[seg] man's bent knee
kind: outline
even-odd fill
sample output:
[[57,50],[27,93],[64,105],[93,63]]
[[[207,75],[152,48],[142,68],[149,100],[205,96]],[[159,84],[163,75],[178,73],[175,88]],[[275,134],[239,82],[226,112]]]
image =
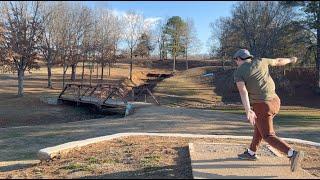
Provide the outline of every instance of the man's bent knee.
[[269,134],[263,135],[263,139],[267,142],[271,139],[275,138],[276,137],[277,137],[275,133],[271,133]]

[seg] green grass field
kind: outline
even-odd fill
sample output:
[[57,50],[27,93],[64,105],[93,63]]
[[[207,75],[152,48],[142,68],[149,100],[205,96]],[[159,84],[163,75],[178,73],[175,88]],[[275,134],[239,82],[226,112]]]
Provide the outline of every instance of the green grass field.
[[[279,114],[275,117],[274,121],[275,125],[277,125],[287,127],[297,126],[298,127],[319,127],[319,131],[320,129],[320,111],[317,109],[307,109],[303,108],[300,110],[292,110],[288,109],[280,110]],[[245,114],[244,110],[218,110],[228,113],[236,114],[245,115]]]

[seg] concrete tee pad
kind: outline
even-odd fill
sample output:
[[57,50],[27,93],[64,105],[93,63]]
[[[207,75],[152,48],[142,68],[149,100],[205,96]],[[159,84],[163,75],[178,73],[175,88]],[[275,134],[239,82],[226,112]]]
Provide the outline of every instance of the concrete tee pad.
[[264,178],[271,179],[269,178],[278,179],[316,179],[316,177],[308,173],[299,167],[295,173],[291,172],[288,158],[286,156],[278,157],[273,153],[265,146],[261,146],[257,153],[259,159],[256,161],[251,161],[241,160],[237,158],[237,154],[243,153],[246,147],[245,145],[229,144],[217,144],[195,143],[190,143],[189,146],[191,161],[193,177],[196,179],[204,179],[208,178],[213,179],[251,179]]

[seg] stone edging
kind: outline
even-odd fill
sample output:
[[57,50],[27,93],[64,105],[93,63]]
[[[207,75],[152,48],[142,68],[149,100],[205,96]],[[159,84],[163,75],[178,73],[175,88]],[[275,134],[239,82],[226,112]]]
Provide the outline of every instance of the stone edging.
[[[243,136],[221,135],[211,135],[191,134],[167,133],[118,133],[116,134],[92,138],[84,140],[70,142],[55,146],[46,148],[39,150],[37,155],[40,160],[43,161],[49,160],[60,156],[61,153],[66,153],[71,150],[75,148],[79,148],[87,145],[113,139],[131,136],[149,136],[170,137],[176,137],[197,138],[211,138],[232,139],[252,139],[252,137],[250,136]],[[319,143],[308,141],[298,139],[286,138],[281,138],[284,140],[292,142],[305,144],[320,147],[320,143]]]

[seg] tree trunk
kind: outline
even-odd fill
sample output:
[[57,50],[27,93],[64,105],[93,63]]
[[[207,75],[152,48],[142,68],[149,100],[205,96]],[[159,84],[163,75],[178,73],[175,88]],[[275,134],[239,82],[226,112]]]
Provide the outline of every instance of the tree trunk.
[[165,44],[163,43],[165,43],[163,39],[161,48],[162,50],[162,57],[161,57],[163,61],[165,58],[166,55],[166,60],[167,58],[166,54],[167,55],[165,51]]
[[97,82],[98,84],[99,75],[98,77],[99,73],[98,75],[99,64],[97,62],[97,67],[96,71],[97,69],[96,76]]
[[84,77],[85,63],[85,60],[83,60],[82,65],[82,72],[81,79],[83,83]]
[[[318,87],[320,91],[320,13],[318,10],[317,12],[317,21],[316,19],[317,23],[317,57],[316,61],[317,63],[316,62],[318,73]],[[319,7],[317,8],[320,8],[320,4],[318,1],[318,5]]]
[[52,88],[52,78],[51,80],[52,74],[52,70],[51,72],[52,66],[52,59],[51,52],[49,49],[47,66],[48,78],[48,84],[47,88],[53,89]]
[[89,82],[90,80],[90,87],[92,83],[92,73],[93,67],[93,63],[91,61],[90,66],[90,75],[89,80],[90,78]]
[[222,59],[222,66],[223,70],[225,70],[225,66],[224,66],[226,58],[226,53],[224,53],[224,55]]
[[186,68],[188,71],[188,53],[186,48]]
[[174,52],[173,55],[173,72],[175,72],[176,60],[176,52]]
[[76,77],[76,70],[77,64],[74,64],[70,67],[72,67],[71,80],[71,81],[75,81]]
[[63,85],[62,89],[66,88],[65,87],[65,77],[67,69],[66,66],[66,61],[64,57],[63,59],[64,63],[63,64]]
[[132,76],[133,62],[133,57],[132,53],[133,49],[131,47],[130,52],[130,60],[131,58],[130,65],[130,80],[132,80]]
[[167,50],[164,51],[165,55],[165,60],[168,60],[168,54]]
[[101,64],[101,82],[103,80],[104,72],[104,64]]
[[47,67],[48,75],[48,88],[52,89],[52,81],[51,76],[52,78],[52,72],[51,71],[52,65],[50,64],[49,63]]
[[18,72],[18,96],[21,97],[24,95],[24,71],[23,69],[19,69]]
[[111,63],[110,60],[108,66],[109,70],[108,72],[109,74],[108,75],[110,78],[111,74]]
[[159,58],[161,62],[162,60],[162,49],[160,45],[159,47]]
[[[318,27],[317,32],[317,62],[318,78],[318,88],[320,88],[320,30]],[[320,17],[318,17],[319,18],[318,22],[319,20],[320,22]],[[319,14],[318,16],[320,16],[320,13]]]

